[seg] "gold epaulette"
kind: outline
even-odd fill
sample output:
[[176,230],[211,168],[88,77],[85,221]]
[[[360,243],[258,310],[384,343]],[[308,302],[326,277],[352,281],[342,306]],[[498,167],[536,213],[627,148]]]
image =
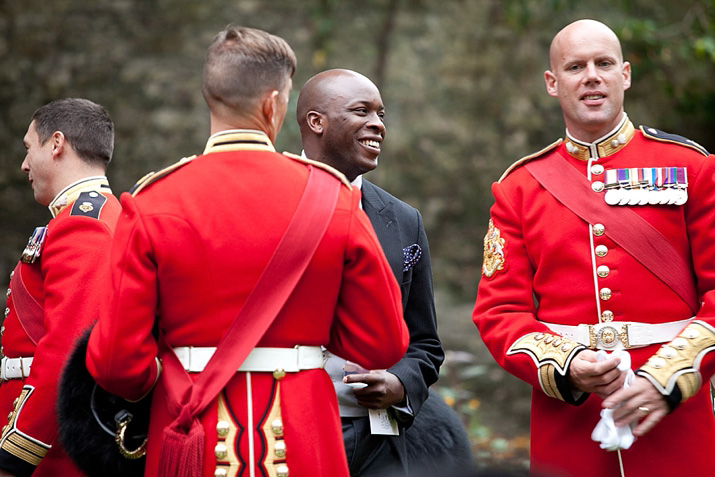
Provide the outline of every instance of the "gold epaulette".
[[537,152],[530,155],[524,157],[520,159],[511,165],[502,175],[498,181],[499,182],[503,181],[507,176],[511,172],[528,161],[541,156],[547,152],[553,149],[562,143],[563,139],[560,138],[556,141],[548,146]]
[[283,152],[282,154],[287,157],[294,160],[307,164],[309,164],[324,170],[332,174],[338,178],[341,182],[349,188],[353,187],[348,179],[342,173],[333,167],[329,165],[310,159],[288,152]]
[[198,156],[194,155],[193,156],[185,157],[176,163],[158,171],[153,171],[146,174],[130,189],[129,193],[134,196],[138,194],[142,190],[156,181],[168,175],[193,160]]

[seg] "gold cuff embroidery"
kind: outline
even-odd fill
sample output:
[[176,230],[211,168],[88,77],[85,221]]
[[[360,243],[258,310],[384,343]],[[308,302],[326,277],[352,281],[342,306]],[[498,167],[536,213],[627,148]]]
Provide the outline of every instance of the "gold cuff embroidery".
[[520,338],[507,350],[507,355],[522,353],[529,355],[537,366],[539,381],[543,391],[549,396],[566,401],[557,385],[558,375],[565,376],[570,362],[577,351],[586,347],[568,339],[550,333],[534,332]]
[[671,394],[677,382],[682,395],[682,402],[693,396],[701,388],[702,380],[699,370],[700,362],[708,352],[715,350],[715,328],[701,321],[697,320],[691,323],[674,339],[669,343],[661,347],[639,370],[662,394],[667,395]]
[[51,445],[46,444],[23,433],[17,429],[16,421],[25,403],[34,391],[34,386],[25,385],[20,395],[15,401],[14,408],[8,417],[9,422],[3,429],[2,436],[0,439],[0,448],[6,451],[16,457],[34,466],[38,466],[51,447]]

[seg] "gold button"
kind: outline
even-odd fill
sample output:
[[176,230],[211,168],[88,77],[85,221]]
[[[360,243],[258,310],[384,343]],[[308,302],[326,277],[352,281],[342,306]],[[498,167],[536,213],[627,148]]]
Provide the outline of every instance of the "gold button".
[[214,451],[217,459],[224,459],[227,457],[228,453],[228,449],[226,445],[222,443],[218,443],[215,447]]
[[552,346],[557,347],[562,343],[562,339],[560,338],[556,338],[552,344]]
[[591,173],[595,175],[598,175],[603,174],[604,170],[604,166],[600,164],[593,164],[591,168]]
[[671,345],[677,349],[681,350],[685,349],[688,345],[688,341],[685,339],[681,337],[677,337],[672,341]]
[[9,287],[6,292],[6,297],[9,297],[11,294],[11,290]]
[[538,341],[544,338],[545,334],[543,333],[537,333],[534,337],[534,339]]
[[7,417],[8,421],[10,421],[13,415],[13,412],[10,412]]
[[280,459],[281,459],[285,458],[286,454],[286,448],[285,441],[283,440],[279,440],[275,442],[274,452],[276,457]]
[[659,357],[651,357],[648,362],[651,366],[656,369],[660,369],[664,367],[666,363],[664,359]]
[[667,346],[663,346],[661,349],[659,354],[665,358],[670,359],[671,359],[677,356],[677,352],[673,347]]
[[228,475],[228,471],[224,468],[216,468],[215,472],[214,473],[214,477],[227,477]]
[[599,291],[599,295],[602,300],[607,300],[611,299],[612,295],[612,292],[610,288],[604,287]]
[[561,346],[561,350],[564,352],[566,352],[570,350],[572,346],[571,343],[566,342]]
[[286,374],[285,370],[283,368],[279,368],[273,371],[273,376],[276,380],[280,380],[284,378]]
[[273,433],[277,436],[279,436],[283,434],[283,424],[281,419],[276,419],[272,421],[271,426]]
[[612,321],[614,317],[614,313],[612,311],[608,310],[604,310],[601,314],[601,317],[604,322],[610,322]]
[[685,338],[694,339],[698,337],[699,336],[699,332],[695,329],[691,327],[688,327],[682,334]]
[[552,335],[548,335],[544,340],[545,343],[547,344],[551,343],[554,339],[554,336]]
[[217,433],[219,437],[223,437],[227,436],[230,430],[230,425],[228,421],[220,420],[217,423],[216,427]]
[[16,398],[15,399],[13,402],[13,407],[17,407],[17,406],[19,402],[19,398],[20,397]]
[[605,232],[605,226],[602,224],[598,223],[593,225],[593,234],[596,236],[602,236]]
[[5,317],[7,317],[9,315],[10,311],[9,307],[8,309],[7,307],[5,310]]
[[595,247],[595,252],[597,256],[602,257],[606,256],[608,252],[608,248],[604,245],[599,245]]
[[602,278],[606,278],[609,274],[610,273],[610,269],[609,267],[605,265],[600,265],[602,266],[597,267],[597,275]]
[[600,181],[594,181],[591,186],[593,191],[596,192],[602,192],[604,189],[604,183]]
[[276,466],[276,473],[277,477],[289,477],[289,470],[287,466],[288,465],[283,464]]
[[10,275],[11,280],[14,276],[14,269],[10,274]]

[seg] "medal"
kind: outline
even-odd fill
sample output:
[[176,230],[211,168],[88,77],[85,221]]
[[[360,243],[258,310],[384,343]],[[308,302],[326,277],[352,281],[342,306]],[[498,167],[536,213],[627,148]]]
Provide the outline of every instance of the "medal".
[[40,257],[44,241],[47,235],[47,227],[36,227],[26,246],[21,255],[21,261],[24,263],[33,263]]

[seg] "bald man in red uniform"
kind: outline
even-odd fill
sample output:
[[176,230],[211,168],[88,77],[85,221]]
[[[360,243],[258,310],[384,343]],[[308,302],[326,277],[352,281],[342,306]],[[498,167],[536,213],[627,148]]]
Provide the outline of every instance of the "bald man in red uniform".
[[[274,151],[273,143],[285,116],[296,58],[284,40],[256,29],[230,27],[219,34],[209,48],[204,69],[203,92],[211,112],[211,136],[202,154],[142,180],[132,193],[121,196],[123,209],[112,254],[112,288],[109,303],[90,337],[86,367],[103,388],[128,400],[138,400],[154,389],[147,453],[146,475],[155,476],[161,469],[162,432],[176,417],[166,403],[167,386],[158,361],[158,346],[152,330],[156,321],[192,378],[203,369],[201,360],[212,353],[253,288],[284,233],[302,195],[311,168],[322,167],[341,182],[337,206],[318,248],[290,298],[244,364],[226,363],[238,370],[213,403],[198,417],[206,435],[201,475],[348,476],[334,388],[323,366],[321,346],[370,368],[386,368],[400,360],[410,340],[403,318],[399,288],[367,217],[359,208],[360,193],[333,169]],[[303,349],[310,358],[294,372],[280,372],[289,365],[275,355],[296,354]]]
[[24,139],[27,152],[22,168],[29,176],[37,202],[48,207],[53,217],[47,225],[36,229],[12,274],[2,330],[2,378],[0,386],[0,415],[10,415],[0,440],[0,475],[72,476],[82,475],[63,451],[58,441],[55,408],[58,379],[63,364],[78,334],[96,320],[101,299],[101,291],[109,276],[109,253],[112,236],[120,211],[119,201],[113,196],[104,174],[113,152],[114,131],[112,122],[104,108],[88,100],[70,98],[49,103],[36,111]]
[[[715,428],[708,380],[715,370],[715,276],[715,160],[694,142],[646,127],[636,130],[623,110],[624,91],[631,86],[631,66],[624,61],[618,38],[606,25],[584,19],[565,27],[551,44],[551,69],[544,74],[548,93],[559,99],[567,128],[566,138],[516,163],[492,188],[495,198],[484,246],[484,264],[473,318],[486,344],[500,366],[533,386],[531,424],[531,467],[538,475],[595,476],[711,475],[715,470],[715,457],[710,446],[715,440]],[[604,408],[613,409],[616,426],[633,425],[634,442],[627,450],[607,451],[590,438]],[[600,362],[597,351],[628,350],[636,376],[629,388],[622,389],[629,370],[618,370],[619,358],[610,355]]]

